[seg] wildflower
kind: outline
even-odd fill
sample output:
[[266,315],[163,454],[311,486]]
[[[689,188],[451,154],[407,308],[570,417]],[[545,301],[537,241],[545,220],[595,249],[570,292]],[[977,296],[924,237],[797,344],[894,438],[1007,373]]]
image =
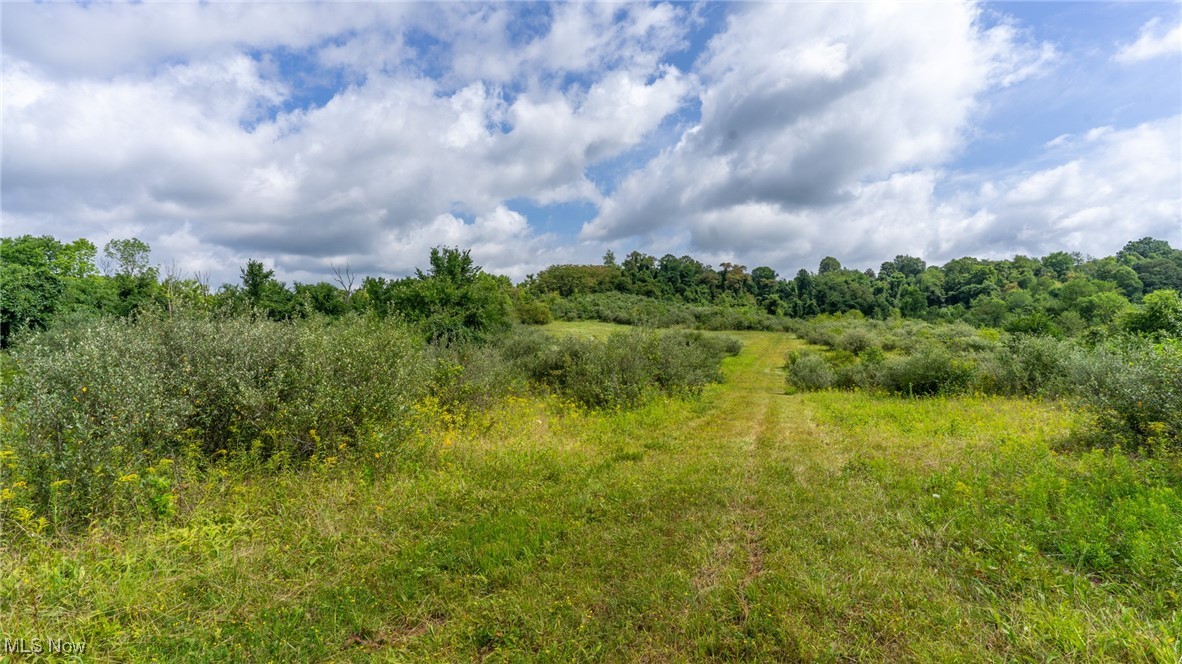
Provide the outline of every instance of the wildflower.
[[63,479],[52,482],[50,485],[50,488],[58,488],[65,485],[69,484],[70,480],[66,479]]
[[119,482],[123,483],[127,483],[135,481],[139,479],[138,474],[136,473],[129,473],[131,474],[124,475],[119,478]]

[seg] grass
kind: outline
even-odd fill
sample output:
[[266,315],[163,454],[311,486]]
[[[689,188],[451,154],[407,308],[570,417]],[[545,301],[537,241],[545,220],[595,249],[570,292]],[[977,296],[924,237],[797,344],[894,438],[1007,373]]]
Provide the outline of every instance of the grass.
[[629,326],[597,321],[555,321],[542,328],[553,334],[560,335],[569,335],[580,336],[588,338],[603,339],[615,332],[626,331],[633,328]]
[[[218,468],[178,489],[176,515],[168,520],[100,524],[71,541],[30,540],[0,553],[0,630],[6,638],[65,638],[87,642],[88,661],[533,661],[842,660],[983,661],[1017,659],[1176,661],[1181,657],[1177,578],[1146,586],[1138,578],[1074,565],[1033,536],[1038,529],[979,489],[1007,463],[1045,464],[1070,482],[1072,464],[1091,463],[1053,449],[1075,426],[1077,415],[1040,401],[971,397],[916,400],[848,393],[784,394],[783,357],[799,340],[773,333],[726,333],[744,340],[743,352],[725,362],[726,384],[709,386],[697,400],[657,399],[634,411],[593,413],[553,399],[506,399],[493,411],[466,418],[444,417],[421,404],[423,430],[403,452],[376,458],[342,449],[335,462],[261,476],[257,469]],[[585,322],[552,324],[555,333],[605,334],[619,326]],[[970,491],[948,508],[958,481]],[[976,499],[991,509],[962,514]]]

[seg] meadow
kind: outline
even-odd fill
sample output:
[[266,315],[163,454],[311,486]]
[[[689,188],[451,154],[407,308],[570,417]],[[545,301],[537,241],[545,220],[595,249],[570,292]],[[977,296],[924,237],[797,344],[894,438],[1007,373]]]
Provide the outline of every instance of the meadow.
[[[355,338],[403,353],[396,395],[379,372],[323,349],[313,329],[298,328],[309,353],[289,357],[289,368],[338,361],[375,387],[367,407],[387,413],[381,421],[345,413],[299,381],[283,385],[295,415],[253,411],[267,396],[206,384],[207,395],[244,395],[241,421],[225,423],[216,442],[191,431],[207,411],[174,403],[177,422],[149,421],[132,473],[109,471],[110,500],[87,502],[88,515],[52,514],[55,499],[28,491],[34,461],[15,430],[21,414],[6,410],[0,569],[0,622],[6,639],[62,638],[87,644],[84,661],[829,661],[852,660],[955,661],[1051,660],[1175,662],[1182,658],[1182,469],[1176,456],[1094,445],[1095,413],[1066,398],[947,390],[923,397],[871,388],[805,390],[785,383],[793,353],[835,353],[785,332],[711,332],[666,339],[605,323],[558,322],[494,349],[454,346],[444,353],[414,345],[397,330],[354,329]],[[150,443],[170,425],[179,445],[166,454]],[[328,439],[301,418],[327,415],[336,438]],[[704,348],[720,363],[721,376],[690,360]],[[121,437],[147,424],[113,413]],[[98,441],[108,430],[71,420]],[[623,372],[614,368],[625,358],[650,358]],[[171,383],[142,398],[165,398]],[[6,389],[20,381],[6,365]],[[287,443],[266,448],[266,432]]]

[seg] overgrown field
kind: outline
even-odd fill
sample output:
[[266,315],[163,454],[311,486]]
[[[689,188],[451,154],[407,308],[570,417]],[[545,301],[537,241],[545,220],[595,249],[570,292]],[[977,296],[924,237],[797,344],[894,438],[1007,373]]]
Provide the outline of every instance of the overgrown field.
[[[777,332],[610,336],[602,323],[562,323],[491,346],[424,347],[400,330],[354,320],[347,336],[382,352],[358,357],[329,343],[314,327],[294,327],[278,349],[286,382],[260,379],[206,339],[204,354],[176,353],[140,334],[123,341],[144,345],[132,363],[155,382],[132,388],[82,340],[45,339],[55,350],[24,349],[25,374],[5,367],[6,400],[0,581],[0,630],[6,638],[84,640],[87,661],[486,661],[1103,660],[1174,662],[1182,657],[1182,467],[1167,449],[1153,456],[1090,447],[1096,416],[1058,399],[948,392],[921,398],[864,390],[785,393],[785,358],[806,343]],[[89,511],[57,501],[52,472],[33,477],[39,454],[57,460],[73,439],[134,455],[132,470],[110,469]],[[127,413],[103,402],[75,413],[99,385],[54,388],[71,382],[62,344],[77,344],[110,391],[172,406]],[[202,394],[227,400],[242,418],[212,429],[203,396],[172,397],[175,359],[208,376]],[[338,363],[371,388],[363,414],[331,400]],[[287,390],[288,413],[260,410],[262,385]],[[394,375],[373,360],[396,352]],[[26,428],[38,422],[57,423],[33,436]],[[37,480],[48,488],[40,499],[28,487]],[[127,330],[104,331],[109,347]],[[301,391],[313,379],[333,389]],[[34,394],[58,395],[32,406]]]

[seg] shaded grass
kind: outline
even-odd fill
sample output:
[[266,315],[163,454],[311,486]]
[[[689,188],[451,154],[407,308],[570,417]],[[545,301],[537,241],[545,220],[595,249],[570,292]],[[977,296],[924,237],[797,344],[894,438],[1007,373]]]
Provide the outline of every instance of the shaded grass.
[[[728,380],[690,401],[659,398],[628,412],[595,413],[552,399],[508,398],[483,416],[428,417],[413,444],[377,459],[343,450],[337,462],[261,477],[250,469],[224,468],[179,491],[177,514],[169,521],[99,526],[80,539],[58,542],[36,540],[0,552],[0,624],[6,637],[61,636],[87,641],[94,661],[330,661],[603,661],[983,660],[1064,658],[1169,661],[1178,657],[1176,608],[1149,605],[1136,586],[1092,579],[1036,545],[1019,558],[982,561],[933,505],[933,487],[958,468],[988,468],[999,445],[1040,450],[1069,430],[1075,416],[1048,403],[998,398],[901,399],[854,393],[782,394],[782,357],[798,342],[782,334],[726,333],[744,339],[744,351],[723,364]],[[1006,515],[986,511],[972,516],[981,527],[1003,523]],[[606,331],[603,323],[552,325],[562,331]]]

